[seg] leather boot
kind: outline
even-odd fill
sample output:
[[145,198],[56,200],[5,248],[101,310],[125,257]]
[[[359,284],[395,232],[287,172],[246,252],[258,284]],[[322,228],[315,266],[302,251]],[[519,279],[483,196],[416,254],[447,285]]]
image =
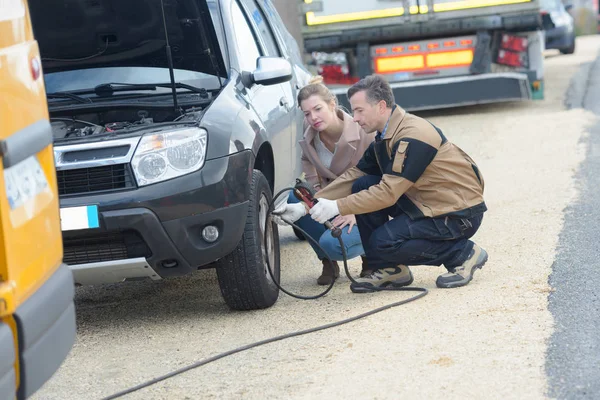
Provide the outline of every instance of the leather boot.
[[366,276],[370,274],[372,271],[369,269],[367,259],[365,255],[361,256],[362,264],[362,269],[360,275],[361,278]]
[[317,280],[318,285],[330,285],[334,279],[338,278],[339,276],[340,269],[337,262],[334,260],[332,264],[327,258],[322,260],[323,267],[321,276]]

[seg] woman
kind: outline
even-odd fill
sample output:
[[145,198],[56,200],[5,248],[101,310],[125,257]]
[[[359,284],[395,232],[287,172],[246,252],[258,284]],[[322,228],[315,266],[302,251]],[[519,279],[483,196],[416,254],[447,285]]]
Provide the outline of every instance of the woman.
[[[317,191],[325,187],[348,169],[356,165],[366,149],[374,139],[374,134],[365,133],[352,117],[338,107],[336,96],[322,83],[322,77],[318,76],[311,79],[308,85],[302,88],[298,95],[298,103],[304,114],[308,126],[304,134],[304,140],[299,141],[302,151],[302,166],[306,181]],[[295,223],[317,241],[333,261],[333,264],[327,259],[323,250],[308,240],[323,265],[322,274],[317,280],[318,285],[328,285],[339,276],[340,269],[337,261],[343,261],[339,240],[332,237],[330,231],[306,214]],[[365,275],[368,269],[356,221],[353,215],[335,217],[331,222],[342,230],[342,237],[346,250],[347,260],[360,256],[363,262],[361,276]],[[299,207],[292,205],[300,202],[291,192],[286,207]],[[274,220],[281,224],[287,224],[274,216]],[[285,209],[277,209],[274,214],[281,213]]]

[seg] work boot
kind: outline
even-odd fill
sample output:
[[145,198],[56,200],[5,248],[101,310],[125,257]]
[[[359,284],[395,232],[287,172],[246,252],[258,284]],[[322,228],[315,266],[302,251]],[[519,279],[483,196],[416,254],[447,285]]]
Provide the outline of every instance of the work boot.
[[330,285],[334,279],[338,279],[340,270],[337,262],[335,261],[332,262],[327,259],[322,260],[323,267],[321,276],[317,280],[318,285]]
[[362,269],[360,275],[361,278],[365,277],[373,272],[371,271],[368,266],[368,262],[366,256],[362,255],[364,256],[361,256],[362,264]]
[[476,244],[474,246],[467,260],[461,265],[450,270],[446,273],[437,277],[436,284],[438,288],[454,288],[467,285],[472,279],[476,269],[481,269],[488,259],[488,255],[487,252]]
[[356,283],[351,283],[350,287],[353,293],[362,293],[371,292],[379,288],[391,286],[394,287],[401,287],[411,285],[414,279],[410,268],[404,265],[399,265],[396,267],[390,267],[374,270],[368,275],[364,277],[356,279]]

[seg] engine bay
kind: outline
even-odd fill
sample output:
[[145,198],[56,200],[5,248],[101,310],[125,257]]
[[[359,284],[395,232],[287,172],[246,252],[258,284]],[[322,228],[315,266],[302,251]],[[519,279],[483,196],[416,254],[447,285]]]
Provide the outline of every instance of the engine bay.
[[120,109],[101,112],[71,115],[51,116],[50,120],[53,133],[53,139],[55,143],[63,143],[75,140],[79,142],[85,142],[86,138],[92,140],[109,135],[126,135],[146,127],[150,128],[171,123],[199,123],[204,113],[205,108],[198,107],[187,110],[182,116],[171,109],[147,110]]

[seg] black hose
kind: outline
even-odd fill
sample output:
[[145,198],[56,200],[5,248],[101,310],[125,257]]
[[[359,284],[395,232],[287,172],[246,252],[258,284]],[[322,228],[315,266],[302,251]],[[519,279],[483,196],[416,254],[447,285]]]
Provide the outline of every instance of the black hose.
[[[426,288],[413,287],[391,288],[384,287],[382,288],[374,288],[372,292],[389,290],[396,291],[413,291],[421,292],[412,297],[380,307],[364,313],[345,319],[335,322],[266,339],[239,347],[213,356],[181,368],[143,383],[104,398],[101,400],[113,400],[171,378],[193,369],[197,368],[231,355],[260,346],[282,340],[312,333],[346,324],[375,314],[416,300],[423,297],[429,293]],[[266,258],[268,272],[276,285],[281,291],[293,297],[304,300],[315,299],[322,297],[330,291],[335,283],[335,278],[326,290],[319,294],[314,296],[302,296],[294,294],[284,289],[273,275],[268,255]],[[279,192],[273,199],[269,206],[265,227],[271,222],[270,217],[274,205],[277,199],[284,193],[294,189],[292,188],[286,188]],[[343,240],[340,235],[339,239],[342,251],[345,273],[352,282],[357,282],[352,278],[347,265],[347,257]],[[323,250],[326,255],[328,260],[332,261],[330,257],[325,250],[321,248],[318,242],[295,224],[290,224],[304,234],[307,239],[312,241]],[[266,246],[268,229],[265,229],[265,234],[263,240],[263,245]]]
[[[319,294],[312,296],[303,296],[292,293],[283,288],[274,276],[272,272],[269,257],[266,257],[267,270],[275,284],[281,291],[292,297],[303,300],[308,300],[320,298],[327,294],[331,289],[335,283],[335,278],[326,290]],[[427,288],[409,287],[374,287],[370,290],[373,292],[384,291],[414,291],[428,293]],[[342,238],[343,234],[337,237],[340,244],[345,272],[349,280],[354,283],[359,283],[352,277],[347,264],[347,256],[344,243]],[[321,247],[319,243],[306,232],[294,223],[285,222],[299,231],[309,240],[322,250],[328,260],[333,264],[333,261],[325,250]],[[269,224],[269,217],[273,211],[273,207],[279,197],[285,193],[294,190],[294,188],[289,187],[283,189],[275,195],[269,206],[266,224]],[[264,246],[266,246],[267,240],[268,229],[265,229],[263,240]],[[423,297],[419,295],[414,298]]]

